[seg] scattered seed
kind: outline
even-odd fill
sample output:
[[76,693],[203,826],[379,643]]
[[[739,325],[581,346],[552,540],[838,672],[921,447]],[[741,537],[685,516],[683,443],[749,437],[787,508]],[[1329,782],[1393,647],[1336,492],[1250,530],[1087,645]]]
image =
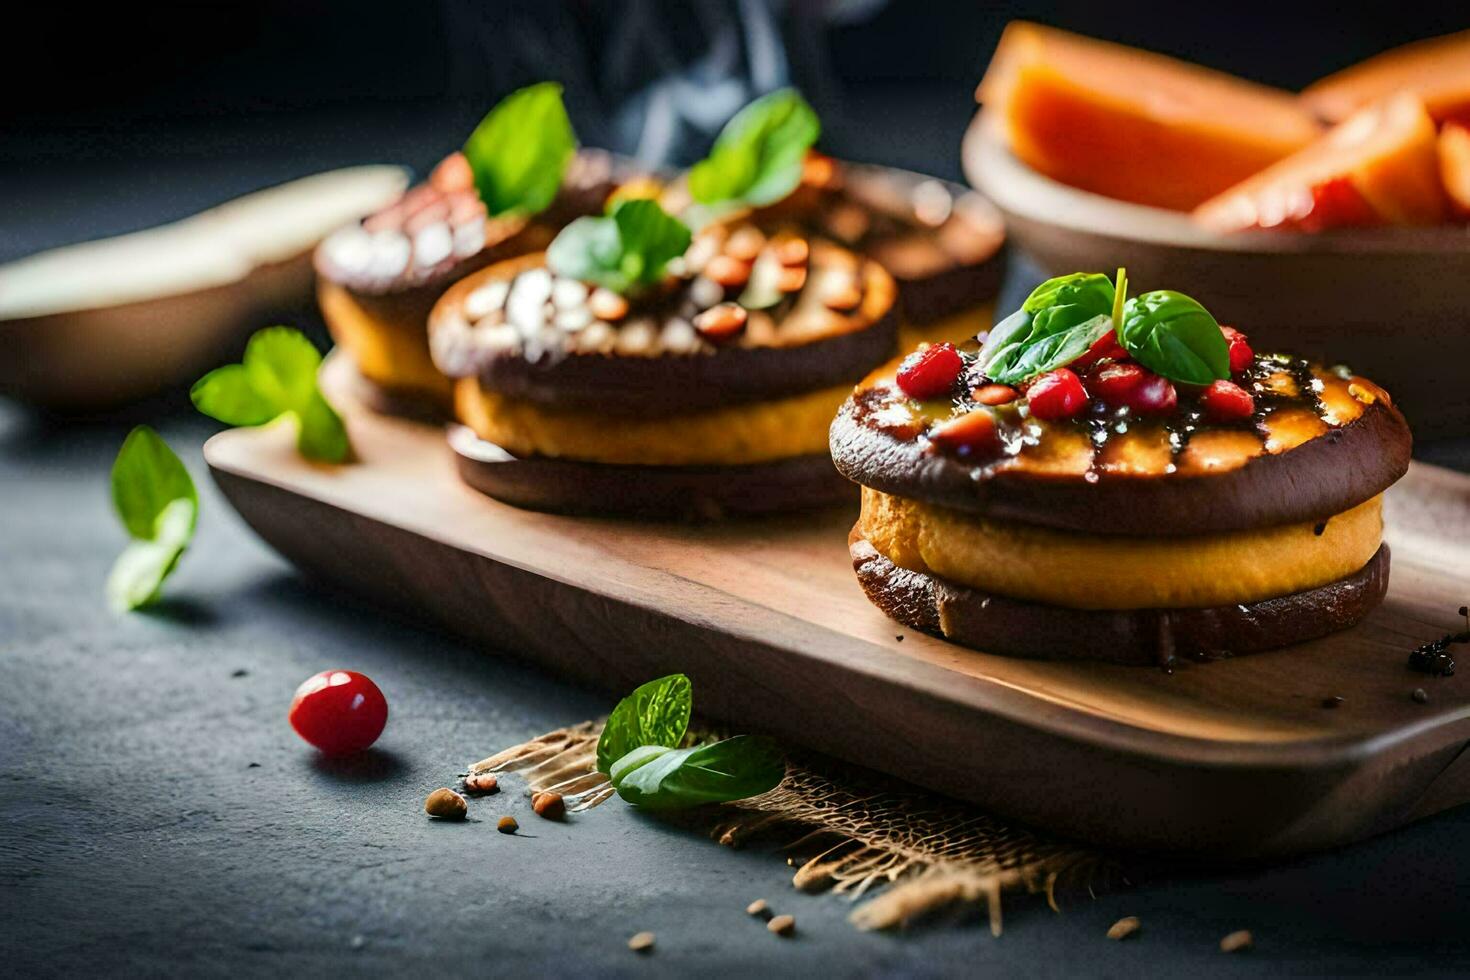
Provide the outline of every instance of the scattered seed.
[[744,329],[749,314],[744,308],[733,302],[724,302],[711,308],[694,317],[692,323],[701,336],[711,340],[723,340],[734,336]]
[[532,801],[532,808],[537,815],[550,820],[560,820],[565,817],[566,809],[562,795],[556,792],[546,791],[533,794]]
[[769,920],[773,917],[768,904],[765,899],[757,899],[749,904],[746,908],[746,913],[749,915]]
[[704,275],[725,288],[742,287],[749,279],[751,271],[751,264],[734,258],[728,255],[720,255],[713,258],[704,269]]
[[1330,709],[1337,708],[1345,702],[1345,698],[1341,696],[1332,696],[1324,699],[1321,703],[1321,707]]
[[1426,691],[1421,688],[1416,688],[1411,695],[1413,701],[1422,704],[1428,703],[1429,697]]
[[809,255],[809,246],[807,240],[800,238],[792,237],[780,240],[774,246],[775,255],[779,263],[784,266],[796,266],[807,262]]
[[1219,947],[1222,952],[1229,953],[1250,949],[1253,945],[1253,938],[1250,930],[1240,930],[1228,934],[1220,940]]
[[498,778],[492,773],[484,772],[482,773],[472,773],[465,776],[463,780],[464,787],[467,792],[477,795],[489,795],[499,791]]
[[905,639],[904,634],[896,634],[895,637],[896,641],[901,642]]
[[607,321],[618,321],[628,314],[629,305],[626,299],[618,294],[604,288],[599,288],[592,293],[588,299],[588,309],[596,318]]
[[240,678],[248,676],[248,670],[244,668],[235,669],[231,674],[231,678]]
[[519,828],[518,823],[513,816],[506,815],[498,819],[497,826],[498,831],[505,834],[515,834]]
[[655,943],[655,933],[648,931],[644,931],[634,935],[628,940],[627,945],[630,950],[640,953],[647,953],[652,951]]
[[767,923],[767,927],[770,932],[785,937],[792,935],[795,930],[795,921],[794,916],[787,914],[772,917]]
[[748,263],[753,262],[766,243],[765,237],[759,230],[752,226],[741,226],[732,233],[726,243],[724,249],[725,254],[740,261]]
[[247,765],[247,768],[260,768],[261,764],[257,762],[252,762]]
[[467,804],[463,796],[447,788],[440,788],[429,794],[425,801],[424,808],[429,816],[440,819],[453,820],[462,820],[467,814]]
[[1132,916],[1121,919],[1114,923],[1107,932],[1107,937],[1112,940],[1123,940],[1135,934],[1139,929],[1141,924],[1139,918]]

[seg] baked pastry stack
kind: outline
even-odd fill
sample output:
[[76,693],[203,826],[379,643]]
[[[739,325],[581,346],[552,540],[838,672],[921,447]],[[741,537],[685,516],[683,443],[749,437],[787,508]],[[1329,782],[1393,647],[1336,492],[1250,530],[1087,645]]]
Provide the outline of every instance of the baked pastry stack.
[[1046,282],[981,344],[929,346],[866,379],[844,405],[830,432],[837,468],[863,487],[862,512],[849,541],[855,571],[869,599],[904,625],[990,652],[1022,656],[1168,664],[1175,658],[1213,659],[1287,645],[1353,625],[1382,599],[1388,583],[1389,551],[1382,541],[1381,494],[1407,470],[1411,444],[1409,428],[1385,391],[1345,369],[1327,369],[1287,355],[1257,355],[1243,333],[1220,325],[1198,304],[1178,292],[1155,291],[1127,301],[1105,276],[1080,274]]
[[827,426],[855,380],[895,354],[897,327],[894,281],[880,266],[834,244],[786,234],[773,237],[740,220],[713,223],[695,236],[651,200],[619,202],[608,217],[584,219],[568,227],[547,252],[491,266],[453,286],[436,306],[429,321],[434,362],[455,384],[456,415],[464,426],[451,434],[465,480],[488,494],[521,506],[555,511],[702,518],[772,512],[851,499],[851,487],[836,474],[827,452]]

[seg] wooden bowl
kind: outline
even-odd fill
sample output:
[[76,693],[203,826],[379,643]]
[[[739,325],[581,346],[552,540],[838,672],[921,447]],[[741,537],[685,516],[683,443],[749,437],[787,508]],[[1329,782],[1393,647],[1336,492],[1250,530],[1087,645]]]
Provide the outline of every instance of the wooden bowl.
[[329,232],[396,199],[407,185],[407,172],[397,166],[364,166],[322,173],[241,197],[177,222],[118,237],[79,244],[34,255],[0,268],[0,393],[57,412],[95,412],[140,399],[197,376],[213,366],[268,315],[310,307],[313,277],[310,253]]
[[1262,231],[1223,235],[1200,228],[1187,214],[1123,202],[1073,188],[1044,177],[1017,159],[982,111],[967,131],[962,149],[966,177],[1004,214],[1012,240],[1050,275],[1084,270],[1111,273],[1123,265],[1136,289],[1174,288],[1201,301],[1219,320],[1248,332],[1257,350],[1285,349],[1332,363],[1346,363],[1387,388],[1420,437],[1470,434],[1470,227],[1384,228],[1313,234]]

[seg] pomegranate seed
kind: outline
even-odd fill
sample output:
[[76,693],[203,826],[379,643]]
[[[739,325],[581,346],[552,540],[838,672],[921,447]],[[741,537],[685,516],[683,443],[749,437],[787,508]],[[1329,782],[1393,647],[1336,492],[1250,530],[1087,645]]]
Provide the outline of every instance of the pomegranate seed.
[[1222,331],[1228,343],[1229,363],[1229,369],[1232,375],[1238,374],[1245,370],[1254,361],[1254,353],[1244,334],[1231,327],[1222,326]]
[[972,400],[979,404],[990,406],[996,406],[1005,404],[1015,401],[1019,396],[1019,392],[1014,388],[1008,385],[998,384],[986,384],[974,389],[972,393]]
[[384,729],[388,712],[386,700],[378,687],[366,676],[355,671],[329,670],[315,675],[302,683],[295,693],[288,714],[288,720],[298,735],[324,753],[334,755],[360,751],[373,744]]
[[1215,422],[1230,422],[1248,418],[1254,413],[1254,403],[1251,394],[1235,383],[1224,380],[1217,380],[1204,389],[1200,397],[1200,401],[1208,419]]
[[1088,402],[1088,394],[1078,376],[1067,368],[1060,368],[1042,375],[1033,381],[1027,392],[1030,413],[1033,417],[1044,420],[1053,420],[1070,418],[1081,412]]
[[1159,415],[1171,413],[1177,405],[1177,392],[1173,384],[1167,379],[1145,371],[1145,377],[1132,389],[1126,401],[1127,406],[1136,412],[1147,415]]
[[1128,351],[1118,343],[1115,331],[1111,330],[1093,343],[1086,352],[1081,355],[1069,365],[1074,371],[1082,371],[1094,365],[1104,359],[1110,359],[1116,361],[1123,361],[1129,358]]
[[982,408],[973,410],[964,415],[952,418],[938,425],[927,434],[930,442],[941,449],[961,455],[969,455],[996,451],[1001,446],[994,418],[988,410]]
[[1149,375],[1141,366],[1134,363],[1106,363],[1097,368],[1088,375],[1087,390],[1106,404],[1117,406],[1127,405],[1134,389]]
[[897,383],[904,393],[916,399],[930,399],[949,394],[963,367],[963,360],[953,344],[944,342],[915,352],[904,359],[897,372]]

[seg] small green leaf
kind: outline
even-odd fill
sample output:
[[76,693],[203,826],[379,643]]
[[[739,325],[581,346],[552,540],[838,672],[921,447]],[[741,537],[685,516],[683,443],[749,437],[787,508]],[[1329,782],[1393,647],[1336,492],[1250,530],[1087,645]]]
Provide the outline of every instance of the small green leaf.
[[346,460],[350,451],[350,444],[345,427],[340,417],[328,402],[319,394],[315,392],[305,406],[295,411],[298,423],[298,451],[306,458],[328,462],[339,463]]
[[616,787],[634,770],[648,763],[675,749],[669,746],[649,744],[636,747],[610,764],[606,771],[610,782]]
[[1170,290],[1155,290],[1128,300],[1118,332],[1119,341],[1137,361],[1156,373],[1172,380],[1189,384],[1206,385],[1213,381],[1230,378],[1228,345],[1216,320],[1201,304],[1186,295]]
[[260,426],[288,413],[295,417],[298,427],[297,448],[307,458],[339,463],[350,457],[350,443],[342,420],[318,389],[317,375],[323,358],[304,335],[290,327],[268,327],[251,336],[242,364],[228,365],[210,372],[191,387],[191,399],[200,412],[233,426]]
[[681,221],[667,214],[657,202],[646,198],[620,201],[609,216],[579,218],[561,231],[547,250],[547,266],[559,275],[595,283],[620,293],[626,293],[658,282],[664,275],[668,261],[684,253],[691,241],[691,231]]
[[702,204],[762,206],[784,199],[799,185],[805,155],[821,133],[820,122],[814,110],[794,89],[783,89],[756,99],[741,110],[724,127],[707,158],[691,167],[688,180],[691,195]]
[[681,749],[667,749],[657,752],[641,749],[631,758],[620,759],[612,768],[618,775],[612,782],[620,796],[628,802],[650,809],[672,809],[739,800],[759,795],[777,787],[785,773],[785,762],[779,747],[772,739],[756,736],[738,736],[718,742]]
[[562,100],[562,86],[553,82],[543,82],[517,91],[498,103],[482,120],[464,144],[464,154],[469,163],[478,192],[492,216],[509,213],[536,214],[546,209],[557,195],[567,166],[578,148],[577,140]]
[[116,611],[129,611],[156,601],[165,579],[170,575],[192,538],[197,515],[197,501],[189,497],[180,497],[167,504],[157,518],[152,539],[138,539],[131,541],[115,562],[107,580],[106,593],[110,606]]
[[316,393],[316,378],[322,359],[316,348],[300,331],[284,326],[266,327],[254,333],[247,344],[243,364],[250,386],[267,403],[278,407],[278,412],[306,405]]
[[198,500],[196,488],[187,470],[174,452],[152,428],[141,425],[134,428],[126,438],[113,464],[110,480],[111,492],[115,510],[132,538],[145,541],[155,538],[157,522],[167,506],[176,499],[187,499],[197,508]]
[[597,747],[597,769],[604,773],[609,773],[612,764],[633,750],[643,746],[677,747],[687,731],[692,709],[692,684],[685,674],[673,674],[643,684],[618,704],[606,723]]
[[1089,316],[1109,312],[1113,305],[1115,290],[1114,284],[1104,275],[1097,273],[1083,273],[1079,272],[1049,279],[1034,289],[1022,305],[1022,311],[1034,314],[1048,307],[1080,305],[1090,310]]
[[193,385],[190,392],[191,401],[201,413],[233,426],[253,426],[267,423],[280,414],[277,406],[256,391],[243,364],[231,364],[211,371]]

